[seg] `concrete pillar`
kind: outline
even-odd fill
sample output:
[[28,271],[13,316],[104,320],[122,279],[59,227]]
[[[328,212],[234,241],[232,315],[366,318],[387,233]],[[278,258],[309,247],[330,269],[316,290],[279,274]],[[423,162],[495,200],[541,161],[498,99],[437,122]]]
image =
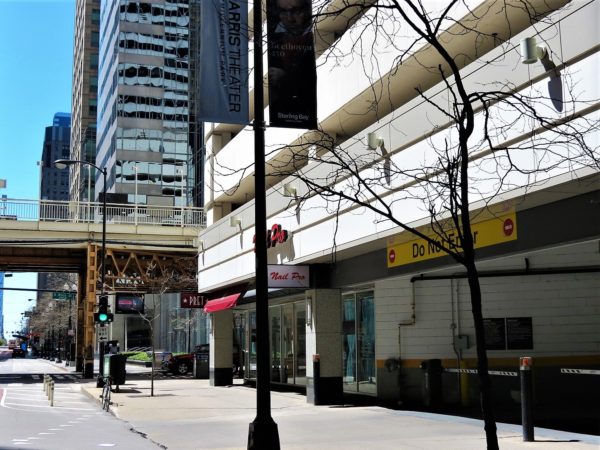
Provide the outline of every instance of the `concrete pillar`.
[[233,314],[231,310],[225,310],[211,314],[212,324],[210,338],[210,361],[209,365],[210,377],[210,386],[222,386],[231,385],[233,381],[233,361],[232,357],[233,341]]
[[[316,289],[306,291],[307,317],[306,335],[307,389],[307,402],[315,404],[343,404],[342,365],[342,323],[340,291],[336,289]],[[315,354],[319,354],[320,375],[319,379],[315,381],[313,357]],[[318,388],[319,397],[315,399],[315,382],[319,383]]]

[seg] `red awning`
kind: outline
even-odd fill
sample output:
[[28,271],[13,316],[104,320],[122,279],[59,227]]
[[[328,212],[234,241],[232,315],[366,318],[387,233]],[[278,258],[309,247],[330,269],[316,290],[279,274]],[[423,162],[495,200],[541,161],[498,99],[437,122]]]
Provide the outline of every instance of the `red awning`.
[[204,313],[211,313],[224,310],[229,309],[235,306],[238,300],[242,293],[238,293],[211,300],[207,301],[204,307]]

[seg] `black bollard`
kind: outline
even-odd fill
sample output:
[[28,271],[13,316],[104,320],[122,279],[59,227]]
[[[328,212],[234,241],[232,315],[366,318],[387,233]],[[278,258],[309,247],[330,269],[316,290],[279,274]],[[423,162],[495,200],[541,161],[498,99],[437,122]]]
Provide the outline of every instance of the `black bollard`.
[[520,376],[521,398],[522,427],[523,429],[523,441],[528,442],[534,442],[534,433],[533,416],[532,412],[533,408],[532,369],[531,371],[532,357],[520,357]]
[[314,394],[314,405],[321,405],[322,401],[320,367],[320,354],[313,354],[313,372]]

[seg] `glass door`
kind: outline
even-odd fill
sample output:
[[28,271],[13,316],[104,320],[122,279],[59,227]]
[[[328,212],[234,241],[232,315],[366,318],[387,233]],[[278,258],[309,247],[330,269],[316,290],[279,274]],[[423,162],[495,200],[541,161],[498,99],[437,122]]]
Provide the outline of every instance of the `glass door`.
[[342,296],[342,310],[343,320],[342,324],[343,352],[343,380],[344,388],[348,390],[356,390],[356,324],[355,320],[356,316],[356,311],[354,294]]
[[357,294],[358,319],[356,322],[358,342],[357,345],[358,354],[357,352],[358,369],[357,373],[358,391],[361,392],[376,394],[375,351],[374,301],[373,292]]
[[375,337],[374,308],[374,296],[372,291],[348,294],[342,296],[342,309],[343,321],[342,328],[343,350],[343,381],[345,390],[355,392],[361,392],[375,394],[376,390]]
[[296,328],[294,344],[295,344],[294,349],[294,383],[300,385],[306,385],[306,305],[304,301],[294,304],[295,320]]
[[246,351],[247,353],[245,360],[246,362],[246,378],[252,379],[256,379],[256,343],[256,312],[251,310],[248,314],[248,330],[247,328],[248,336],[248,347]]
[[271,371],[271,381],[276,382],[281,382],[282,380],[281,376],[283,371],[282,364],[282,358],[281,325],[281,307],[271,307],[269,310],[270,336],[270,349]]
[[294,313],[294,304],[290,304],[282,306],[282,317],[283,321],[282,336],[282,356],[281,381],[285,383],[294,383],[295,349],[295,342]]

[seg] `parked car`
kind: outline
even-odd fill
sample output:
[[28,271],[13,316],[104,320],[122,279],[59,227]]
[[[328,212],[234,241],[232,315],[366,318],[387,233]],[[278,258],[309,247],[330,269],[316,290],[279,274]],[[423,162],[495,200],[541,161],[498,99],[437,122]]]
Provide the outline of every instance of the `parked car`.
[[[196,345],[194,353],[187,353],[175,355],[171,354],[166,356],[165,357],[161,365],[162,369],[177,375],[183,375],[193,370],[194,365],[195,353],[202,353],[207,354],[210,352],[210,348],[209,344]],[[235,344],[232,356],[233,362],[233,370],[234,374],[238,374],[241,370],[239,350]]]
[[185,375],[193,369],[194,359],[194,354],[184,354],[174,355],[172,354],[162,362],[162,369],[168,372],[178,375]]
[[12,358],[16,358],[18,357],[25,358],[26,356],[26,351],[18,347],[15,347],[12,352]]

